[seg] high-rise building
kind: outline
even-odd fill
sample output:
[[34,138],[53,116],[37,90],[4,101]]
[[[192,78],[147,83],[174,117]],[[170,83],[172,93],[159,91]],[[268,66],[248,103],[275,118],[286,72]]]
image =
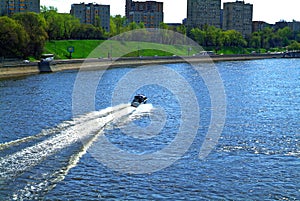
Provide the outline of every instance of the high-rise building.
[[34,12],[39,13],[40,11],[40,0],[0,0],[0,15],[11,15],[15,13],[26,12]]
[[223,29],[226,30],[235,30],[241,32],[244,37],[249,36],[252,32],[252,27],[253,9],[253,5],[248,3],[246,3],[243,1],[235,1],[237,2],[232,2],[224,3],[223,6]]
[[300,22],[298,21],[293,20],[292,22],[288,22],[288,26],[290,27],[293,32],[299,32],[300,30]]
[[161,2],[152,1],[140,2],[134,2],[131,0],[126,0],[126,3],[125,12],[127,20],[129,23],[133,22],[138,23],[142,23],[144,24],[146,28],[158,28],[161,22],[162,23],[163,21],[164,14],[163,11],[163,3]]
[[220,28],[221,26],[221,0],[188,0],[187,3],[187,26],[190,27],[194,27],[203,28],[203,26],[207,25],[211,26],[215,26],[216,28]]
[[274,23],[273,27],[276,31],[280,29],[282,29],[286,27],[289,27],[292,32],[299,32],[300,30],[300,22],[298,21],[293,20],[292,22],[289,22],[281,20],[282,21],[275,22],[275,25]]
[[263,21],[253,21],[252,24],[252,32],[256,32],[261,31],[267,27],[272,27],[272,25],[267,23]]
[[78,4],[72,4],[70,13],[74,16],[78,18],[79,18],[81,23],[97,25],[98,24],[107,32],[111,31],[110,30],[110,5],[102,5],[91,3],[88,4],[82,3]]

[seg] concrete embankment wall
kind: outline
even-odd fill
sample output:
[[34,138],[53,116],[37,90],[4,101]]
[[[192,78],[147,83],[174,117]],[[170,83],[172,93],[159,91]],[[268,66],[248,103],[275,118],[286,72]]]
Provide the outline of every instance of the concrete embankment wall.
[[[53,72],[61,71],[66,70],[73,70],[84,69],[89,70],[106,69],[109,67],[113,67],[132,66],[132,67],[145,65],[156,64],[178,63],[185,62],[197,63],[198,62],[208,62],[231,61],[235,61],[250,60],[261,59],[280,58],[283,56],[280,54],[251,54],[249,55],[216,55],[206,56],[184,57],[179,57],[175,56],[171,57],[156,57],[124,58],[120,58],[116,60],[112,59],[81,59],[63,60],[59,60],[55,61],[55,65],[51,65]],[[27,64],[1,65],[0,66],[0,78],[7,78],[12,77],[23,76],[40,73],[38,66],[38,62],[35,62]]]

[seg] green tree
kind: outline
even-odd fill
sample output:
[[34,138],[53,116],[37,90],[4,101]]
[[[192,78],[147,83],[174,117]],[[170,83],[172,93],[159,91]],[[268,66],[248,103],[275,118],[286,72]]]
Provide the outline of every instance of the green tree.
[[216,29],[216,39],[215,50],[216,52],[221,49],[224,45],[225,38],[224,35],[225,35],[223,31],[221,29],[217,28]]
[[138,23],[139,30],[140,29],[145,29],[145,24],[142,22]]
[[159,28],[162,29],[161,32],[161,34],[160,43],[165,44],[173,44],[177,41],[173,41],[174,38],[171,31],[170,33],[168,30],[169,28],[167,24],[162,22],[159,24]]
[[162,29],[168,29],[168,25],[165,23],[161,22],[159,25],[159,28]]
[[187,30],[186,26],[185,26],[182,24],[176,28],[176,30],[177,32],[182,34],[185,35],[187,34]]
[[129,23],[128,28],[128,30],[132,30],[139,29],[140,28],[138,24],[134,22],[130,22],[132,23]]
[[277,46],[279,46],[283,47],[288,45],[289,44],[289,40],[292,39],[293,35],[292,31],[289,27],[285,27],[281,29],[280,28],[277,32],[278,37],[279,35],[280,40],[280,44],[275,45]]
[[[187,29],[185,25],[181,25],[177,27],[176,28],[176,32],[177,32],[183,35],[185,37],[181,37],[182,39],[182,41],[178,41],[175,43],[179,43],[186,44],[187,38]],[[175,38],[177,38],[176,36]]]
[[274,29],[270,28],[271,27],[267,27],[263,29],[261,33],[261,44],[263,48],[268,49],[272,47],[272,40],[274,33]]
[[45,43],[48,37],[46,30],[46,22],[45,20],[42,16],[32,12],[28,12],[26,13],[18,13],[13,15],[13,19],[17,20],[20,24],[22,24],[26,31],[28,35],[30,40],[27,46],[24,51],[25,56],[33,56],[37,59],[40,58],[41,54],[42,54]]
[[27,55],[23,54],[24,50],[27,45],[29,41],[29,38],[23,26],[14,20],[6,16],[2,17],[0,17],[0,25],[1,29],[0,30],[0,56],[4,56],[5,57],[9,56],[18,57],[22,57],[25,59]]
[[216,46],[217,42],[217,29],[213,26],[205,26],[204,30],[205,32],[205,41],[206,45],[204,46]]
[[61,39],[63,34],[63,31],[62,26],[63,28],[62,18],[57,12],[55,9],[48,9],[45,7],[44,6],[41,13],[44,18],[46,21],[47,26],[46,27],[46,31],[50,40],[54,40]]
[[102,29],[96,27],[91,24],[81,24],[81,25],[75,28],[71,35],[72,38],[77,39],[103,39],[103,34]]
[[63,13],[57,13],[57,9],[53,7],[42,7],[42,11],[41,14],[44,18],[46,21],[46,29],[49,39],[49,40],[66,39],[70,39],[72,33],[75,29],[76,27],[80,26],[80,20],[71,15]]
[[289,50],[300,50],[300,43],[296,42],[298,41],[294,41],[286,48]]
[[115,25],[116,30],[115,28],[116,33],[114,34],[118,35],[123,32],[124,32],[124,28],[126,20],[126,18],[121,16],[122,15],[117,15],[113,17],[112,16],[112,20]]
[[247,44],[247,42],[243,37],[241,33],[235,30],[228,30],[224,32],[224,45],[228,47],[245,47]]
[[42,5],[40,10],[42,14],[43,13],[53,10],[52,11],[58,12],[56,11],[58,11],[57,8],[56,8],[52,6],[48,6],[50,7],[44,6]]
[[204,31],[199,29],[200,28],[193,28],[190,32],[191,38],[199,44],[199,45],[204,46],[205,44],[205,37],[206,35]]
[[258,32],[254,32],[253,34],[252,32],[250,39],[249,46],[255,48],[261,48],[261,34]]
[[[63,34],[63,38],[66,39],[70,39],[72,34],[75,30],[76,28],[80,26],[80,22],[78,18],[76,18],[73,16],[69,14],[60,14],[62,19]],[[104,32],[101,27],[100,25],[98,28],[97,26],[98,32],[101,32],[101,36],[98,37],[102,37]]]
[[112,16],[110,18],[110,36],[114,36],[117,35],[116,25]]
[[98,15],[96,16],[95,17],[95,22],[94,26],[99,28],[102,27],[101,23],[101,19],[99,15]]

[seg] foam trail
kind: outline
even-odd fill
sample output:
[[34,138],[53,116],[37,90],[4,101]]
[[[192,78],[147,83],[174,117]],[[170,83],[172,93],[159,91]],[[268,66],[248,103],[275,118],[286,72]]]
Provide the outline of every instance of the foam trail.
[[83,115],[79,117],[74,118],[72,121],[66,121],[62,123],[51,129],[43,130],[39,134],[26,137],[12,141],[0,144],[0,151],[5,149],[25,143],[40,139],[40,138],[53,135],[61,131],[66,129],[66,128],[82,122],[97,118],[100,118],[107,115],[122,109],[129,107],[129,104],[121,104],[114,107],[109,107],[105,109],[99,111],[95,111],[88,114],[90,115]]
[[85,144],[84,144],[82,149],[78,152],[74,154],[70,157],[67,165],[65,168],[59,169],[47,177],[51,179],[44,179],[41,181],[34,183],[33,182],[29,183],[22,189],[20,189],[13,193],[11,200],[36,200],[40,199],[47,188],[47,192],[48,191],[54,188],[58,182],[64,180],[66,176],[71,169],[76,166],[82,156],[86,153],[89,148],[98,137],[100,135],[101,135],[103,130],[101,130],[91,139]]
[[[76,118],[72,121],[70,123],[71,126],[67,127],[58,134],[32,146],[25,148],[20,151],[10,155],[0,158],[0,178],[10,178],[14,177],[23,172],[27,169],[37,164],[46,158],[58,152],[62,149],[71,145],[77,142],[83,142],[89,139],[110,122],[116,118],[120,118],[123,116],[128,114],[133,111],[133,109],[129,110],[127,106],[121,105],[113,108],[107,109],[103,111],[93,112],[83,116]],[[116,111],[121,108],[124,108],[118,111]]]
[[[69,158],[67,163],[63,168],[59,168],[54,172],[41,179],[38,179],[34,182],[32,181],[25,186],[20,189],[17,189],[13,194],[11,198],[13,200],[35,200],[42,199],[45,193],[51,190],[55,187],[58,182],[62,181],[71,169],[76,166],[80,159],[87,151],[93,143],[99,136],[103,134],[103,127],[92,137],[84,142],[82,149],[77,152],[72,154]],[[113,121],[117,121],[123,119],[128,123],[132,118],[132,116],[138,116],[133,119],[140,117],[144,114],[149,113],[153,107],[152,105],[144,105],[138,108],[127,107],[127,110],[117,110],[108,118]]]
[[117,118],[112,122],[115,123],[120,127],[121,127],[128,124],[132,121],[148,114],[150,114],[151,110],[153,110],[154,109],[152,104],[141,104],[141,105],[134,110],[133,110],[131,114],[129,114],[128,118]]
[[[82,156],[86,153],[89,148],[98,137],[99,135],[103,134],[103,131],[104,127],[103,127],[95,134],[90,138],[89,139],[84,141],[83,147],[80,151],[73,154],[69,159],[66,167],[57,170],[53,173],[49,175],[45,178],[36,182],[32,182],[28,183],[25,187],[14,192],[11,198],[13,200],[31,200],[38,199],[42,198],[44,193],[54,188],[58,182],[62,181],[71,169],[76,166]],[[107,121],[111,122],[112,121],[116,119],[118,119],[131,114],[135,111],[135,108],[129,108],[123,109],[115,112],[108,116],[107,117]]]

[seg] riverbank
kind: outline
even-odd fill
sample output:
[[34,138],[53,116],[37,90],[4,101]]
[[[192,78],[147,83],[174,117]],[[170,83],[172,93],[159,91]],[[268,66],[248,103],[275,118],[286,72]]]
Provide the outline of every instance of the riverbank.
[[[136,57],[113,59],[102,58],[100,59],[83,59],[61,60],[57,60],[51,67],[52,71],[55,72],[67,70],[104,70],[108,68],[122,67],[125,66],[133,67],[146,65],[157,64],[179,63],[186,62],[192,63],[205,62],[235,61],[264,59],[281,58],[283,54],[248,54],[246,55],[213,55],[209,56],[205,55],[201,56],[183,57],[179,57],[175,56],[171,57]],[[31,62],[33,63],[21,64],[16,64],[4,65],[0,66],[0,78],[9,78],[14,77],[23,76],[40,73],[38,62]]]

